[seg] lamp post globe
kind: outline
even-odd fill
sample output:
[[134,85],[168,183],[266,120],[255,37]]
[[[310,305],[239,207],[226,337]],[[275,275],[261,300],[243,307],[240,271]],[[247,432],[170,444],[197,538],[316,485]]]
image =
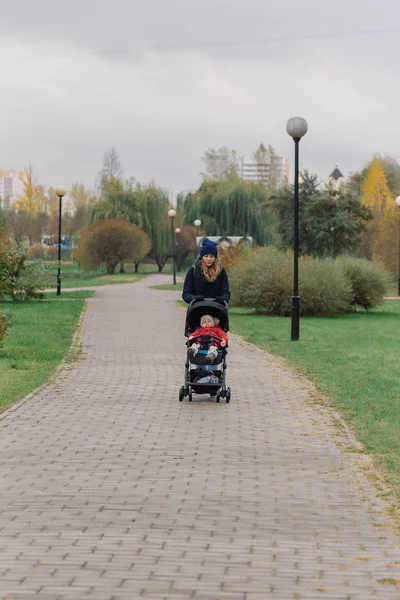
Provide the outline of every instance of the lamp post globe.
[[57,296],[61,295],[61,233],[62,227],[61,229],[62,217],[62,199],[66,192],[66,188],[60,185],[56,187],[55,192],[59,199],[59,211],[58,234],[58,257],[57,280]]
[[287,133],[294,139],[300,139],[306,134],[308,130],[308,126],[307,122],[304,118],[300,117],[292,117],[287,121],[286,128]]
[[171,220],[171,238],[172,248],[173,270],[173,283],[175,286],[176,282],[176,255],[175,242],[175,238],[174,219],[176,215],[176,210],[171,208],[168,212],[168,216]]
[[201,221],[200,219],[196,219],[194,222],[194,224],[196,228],[196,239],[199,235],[199,229],[201,225]]
[[292,137],[295,144],[295,162],[294,185],[294,201],[293,205],[294,209],[294,274],[293,286],[292,307],[291,336],[291,340],[295,341],[299,340],[299,329],[300,301],[298,281],[298,266],[299,244],[299,143],[301,139],[308,131],[308,126],[307,122],[304,118],[295,116],[291,118],[287,121],[286,128],[287,133]]
[[55,192],[56,190],[56,195],[59,197],[63,197],[66,193],[66,188],[63,186],[57,186]]
[[178,234],[182,231],[181,230],[180,228],[175,228],[175,233]]

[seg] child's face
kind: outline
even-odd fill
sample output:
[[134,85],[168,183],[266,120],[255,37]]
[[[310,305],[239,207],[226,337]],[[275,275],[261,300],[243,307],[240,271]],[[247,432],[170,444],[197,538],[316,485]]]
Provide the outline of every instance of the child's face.
[[214,320],[209,316],[204,316],[201,320],[201,326],[204,327],[210,327],[214,326]]

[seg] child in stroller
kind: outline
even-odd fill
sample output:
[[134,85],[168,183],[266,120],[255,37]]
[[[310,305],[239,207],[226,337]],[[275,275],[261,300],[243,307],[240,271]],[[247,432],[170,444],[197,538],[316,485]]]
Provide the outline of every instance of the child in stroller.
[[200,328],[195,330],[188,338],[188,341],[192,343],[187,352],[189,359],[193,360],[201,347],[202,349],[202,335],[208,335],[212,336],[207,349],[207,354],[205,357],[205,363],[212,364],[218,357],[218,349],[221,347],[227,347],[228,339],[226,334],[221,327],[218,326],[220,320],[216,318],[215,319],[210,315],[206,314],[201,317],[200,324]]
[[[227,365],[226,360],[228,344],[228,339],[226,334],[229,330],[227,303],[222,304],[214,299],[206,299],[196,302],[192,301],[188,308],[186,317],[185,334],[188,338],[186,343],[188,347],[187,358],[185,365],[185,381],[179,392],[179,398],[181,402],[186,395],[191,402],[193,392],[200,394],[209,394],[216,397],[218,403],[223,396],[228,404],[231,396],[231,389],[226,387],[226,371]],[[218,327],[215,326],[218,319]]]

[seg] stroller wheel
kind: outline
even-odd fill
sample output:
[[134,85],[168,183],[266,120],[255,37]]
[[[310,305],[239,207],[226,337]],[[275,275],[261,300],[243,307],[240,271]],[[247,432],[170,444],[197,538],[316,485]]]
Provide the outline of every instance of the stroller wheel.
[[185,391],[184,386],[182,386],[179,391],[179,400],[181,403],[185,395]]
[[216,394],[216,402],[218,403],[220,402],[221,394],[220,390],[218,390]]
[[192,401],[192,389],[190,385],[188,388],[188,393],[189,401]]
[[226,403],[229,403],[231,396],[231,389],[229,388],[228,387],[225,393]]

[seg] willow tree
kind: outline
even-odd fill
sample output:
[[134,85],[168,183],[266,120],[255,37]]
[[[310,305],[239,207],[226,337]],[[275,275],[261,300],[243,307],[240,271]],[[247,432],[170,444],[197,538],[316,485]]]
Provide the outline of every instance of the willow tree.
[[169,201],[167,193],[161,188],[152,183],[146,186],[138,186],[136,190],[138,197],[138,205],[142,212],[143,219],[142,228],[151,239],[152,245],[149,256],[154,259],[161,273],[168,259],[172,254],[172,247],[170,229],[170,220],[167,215],[169,207]]
[[268,192],[262,184],[242,180],[232,176],[221,181],[205,179],[196,193],[187,195],[182,205],[182,218],[185,223],[192,225],[195,219],[200,218],[202,222],[202,228],[207,235],[216,236],[233,235],[252,236],[257,244],[273,243],[276,236],[274,216],[268,205]]

